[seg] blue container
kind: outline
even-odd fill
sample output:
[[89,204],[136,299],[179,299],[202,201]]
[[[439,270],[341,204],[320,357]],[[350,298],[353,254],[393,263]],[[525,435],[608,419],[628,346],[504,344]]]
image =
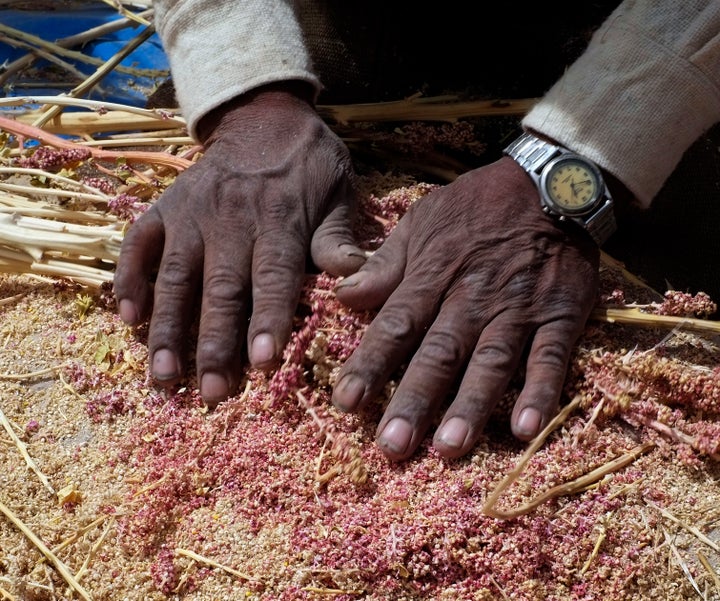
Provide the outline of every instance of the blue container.
[[[145,106],[148,97],[169,74],[169,65],[157,34],[153,35],[119,64],[139,71],[131,74],[121,73],[115,69],[101,80],[85,97],[98,101],[115,102],[135,106]],[[34,10],[0,9],[0,23],[51,42],[86,31],[92,28],[122,18],[117,10],[103,3],[85,3],[69,8],[58,2],[58,10]],[[37,59],[32,67],[12,76],[4,83],[2,97],[21,96],[57,95],[68,92],[80,82],[76,76],[44,59]],[[71,48],[90,57],[105,61],[119,52],[144,29],[144,25],[138,24],[103,36],[80,47]],[[22,48],[14,48],[4,40],[0,40],[0,66],[5,65],[27,54],[29,50]],[[62,60],[68,62],[85,75],[91,75],[99,66],[61,56]],[[45,7],[54,3],[42,2]]]

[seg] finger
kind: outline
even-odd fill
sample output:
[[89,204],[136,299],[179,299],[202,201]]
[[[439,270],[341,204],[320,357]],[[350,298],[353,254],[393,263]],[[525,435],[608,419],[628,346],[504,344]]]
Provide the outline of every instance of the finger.
[[[235,392],[240,381],[244,359],[243,350],[245,342],[251,290],[250,279],[250,268],[252,248],[248,240],[236,240],[228,234],[220,245],[216,243],[206,248],[205,255],[202,304],[196,355],[196,363],[201,395],[206,403],[212,407]],[[228,250],[228,239],[233,246]]]
[[128,230],[122,241],[119,259],[116,267],[113,284],[121,318],[129,325],[136,325],[149,317],[152,306],[153,287],[152,280],[156,269],[161,259],[164,241],[164,226],[159,214],[151,209],[134,223]]
[[276,366],[281,358],[283,350],[289,339],[302,285],[305,275],[305,261],[307,250],[302,240],[296,236],[288,236],[288,231],[277,231],[264,233],[255,243],[252,265],[252,313],[248,333],[249,362],[255,367],[266,369]]
[[311,257],[318,268],[331,274],[346,276],[356,272],[366,262],[367,254],[357,246],[352,230],[353,203],[347,202],[348,195],[353,194],[347,190],[347,186],[342,186],[339,198],[315,232],[311,242]]
[[440,295],[444,292],[428,285],[423,278],[405,279],[368,327],[359,346],[341,368],[331,401],[342,411],[352,411],[368,402],[377,396],[391,375],[417,347],[437,313]]
[[509,311],[499,315],[486,326],[480,335],[462,379],[457,395],[446,412],[434,436],[433,444],[440,454],[448,458],[459,457],[470,451],[480,437],[489,417],[504,393],[521,360],[528,337],[528,326],[525,320],[519,319],[516,312]]
[[168,229],[165,246],[154,290],[154,303],[148,338],[148,345],[151,361],[151,374],[161,384],[168,385],[176,383],[184,373],[184,367],[181,359],[185,354],[195,303],[199,292],[200,276],[202,269],[203,245],[199,232],[189,223],[182,231],[182,239],[178,228]]
[[376,308],[384,304],[403,279],[407,261],[407,249],[410,236],[410,219],[400,221],[393,232],[383,244],[356,273],[342,280],[335,289],[338,300],[356,310],[366,310]]
[[511,427],[516,437],[522,440],[531,440],[545,427],[556,413],[573,347],[580,333],[576,321],[565,319],[559,319],[543,326],[536,332],[527,361],[525,384],[515,404],[511,418]]
[[385,455],[392,460],[402,460],[411,455],[423,439],[439,407],[443,402],[474,347],[482,318],[467,311],[467,303],[449,299],[444,302],[437,318],[427,333],[409,365],[378,426],[377,442]]

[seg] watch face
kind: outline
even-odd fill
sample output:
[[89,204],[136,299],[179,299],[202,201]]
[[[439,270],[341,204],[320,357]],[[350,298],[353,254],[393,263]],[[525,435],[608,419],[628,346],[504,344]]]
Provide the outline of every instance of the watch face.
[[595,207],[604,190],[604,185],[599,172],[594,166],[583,159],[565,155],[549,163],[542,176],[542,188],[545,192],[547,200],[562,214],[575,215],[586,213]]

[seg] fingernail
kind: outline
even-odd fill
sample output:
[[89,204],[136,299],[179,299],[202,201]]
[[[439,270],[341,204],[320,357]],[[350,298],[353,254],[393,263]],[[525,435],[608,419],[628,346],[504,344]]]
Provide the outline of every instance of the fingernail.
[[358,257],[365,259],[368,257],[368,253],[357,247],[347,244],[345,244],[340,247],[341,251],[347,255],[347,256]]
[[256,335],[252,342],[250,352],[250,360],[252,365],[258,367],[275,361],[276,354],[275,343],[273,336],[267,333],[263,333]]
[[154,353],[152,361],[152,371],[153,377],[160,381],[171,380],[179,377],[181,372],[180,366],[176,356],[169,349],[159,349]]
[[394,418],[387,424],[378,438],[377,442],[380,447],[396,455],[404,455],[406,452],[412,438],[413,433],[413,429],[409,422],[401,418]]
[[469,430],[467,423],[465,420],[459,417],[452,417],[441,427],[437,434],[437,438],[446,446],[457,449],[462,447],[467,437]]
[[542,415],[537,409],[530,407],[523,409],[518,418],[515,429],[517,434],[526,437],[533,437],[538,433],[542,419]]
[[359,404],[365,393],[365,384],[361,379],[352,375],[347,375],[340,380],[336,385],[332,397],[332,401],[335,406],[342,411],[347,412],[353,411]]
[[220,374],[211,372],[207,372],[202,375],[200,389],[201,395],[205,401],[212,404],[216,401],[223,400],[229,396],[229,386],[226,378]]
[[360,281],[360,277],[357,273],[350,276],[346,277],[341,280],[336,284],[335,289],[350,287],[357,285]]
[[127,325],[135,325],[139,320],[139,316],[137,308],[133,302],[128,299],[121,299],[118,304],[118,311],[121,318]]

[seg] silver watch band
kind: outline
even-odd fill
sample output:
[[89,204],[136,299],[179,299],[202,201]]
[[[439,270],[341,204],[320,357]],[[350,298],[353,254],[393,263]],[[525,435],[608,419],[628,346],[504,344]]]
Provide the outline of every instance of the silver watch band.
[[[575,154],[560,146],[554,145],[529,133],[524,133],[507,147],[504,152],[518,163],[532,178],[539,187],[541,172],[547,163],[560,154]],[[604,244],[617,228],[613,207],[613,199],[605,186],[603,202],[596,207],[590,214],[581,216],[565,216],[551,210],[549,206],[543,201],[543,209],[552,213],[563,219],[575,221],[588,232],[598,245]]]
[[542,167],[563,150],[561,147],[551,144],[529,133],[524,133],[507,147],[504,152],[512,158],[529,173],[539,176]]

